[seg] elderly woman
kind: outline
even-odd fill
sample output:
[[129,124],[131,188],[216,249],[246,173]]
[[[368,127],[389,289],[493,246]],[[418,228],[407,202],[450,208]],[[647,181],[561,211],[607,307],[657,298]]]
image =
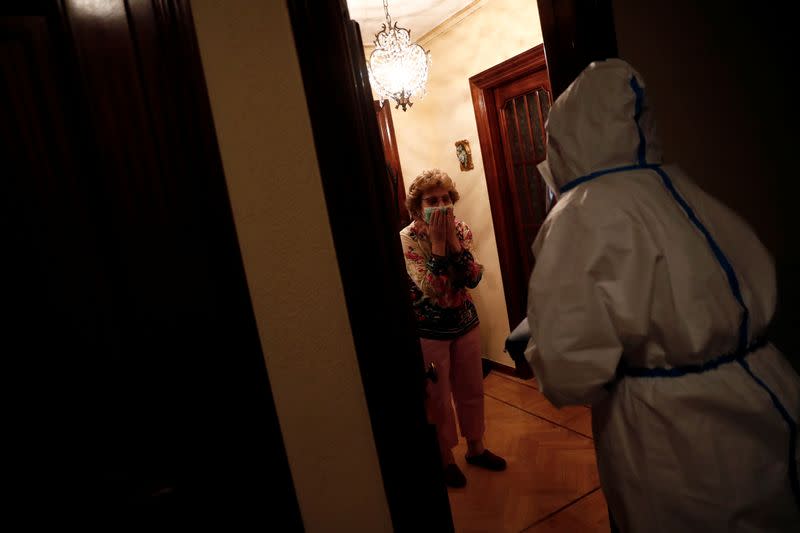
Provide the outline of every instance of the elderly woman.
[[453,216],[453,205],[460,199],[452,179],[445,173],[435,169],[423,172],[411,184],[406,202],[413,222],[400,232],[413,303],[425,364],[434,363],[438,371],[438,383],[428,383],[428,411],[431,422],[436,425],[446,485],[456,488],[465,486],[466,478],[455,462],[452,449],[458,442],[451,395],[454,401],[462,436],[467,439],[466,463],[495,471],[505,470],[506,461],[486,449],[483,443],[484,425],[484,403],[478,315],[467,289],[477,287],[484,269],[472,256],[472,233],[467,225]]

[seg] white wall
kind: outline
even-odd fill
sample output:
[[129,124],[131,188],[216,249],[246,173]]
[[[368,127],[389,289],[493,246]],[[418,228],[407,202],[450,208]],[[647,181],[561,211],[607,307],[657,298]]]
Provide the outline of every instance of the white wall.
[[388,532],[392,529],[350,329],[314,148],[310,125],[287,9],[284,2],[240,0],[193,0],[192,5],[198,40],[235,221],[272,389],[305,528],[309,532],[350,531]]
[[[431,51],[432,61],[427,95],[406,112],[392,109],[402,170],[406,186],[424,169],[437,167],[447,172],[455,181],[461,197],[455,212],[472,227],[475,238],[475,257],[486,268],[483,280],[472,292],[481,322],[481,343],[484,356],[510,366],[514,363],[503,349],[509,329],[503,286],[484,170],[468,78],[543,42],[536,0],[486,0],[475,10],[448,30],[422,42],[423,46]],[[474,170],[460,172],[454,142],[466,138],[472,149]]]

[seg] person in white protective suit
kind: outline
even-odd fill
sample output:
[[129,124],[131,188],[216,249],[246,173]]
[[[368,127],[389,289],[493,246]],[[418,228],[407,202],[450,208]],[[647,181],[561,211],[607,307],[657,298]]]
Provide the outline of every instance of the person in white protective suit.
[[643,79],[629,64],[617,58],[591,63],[553,104],[547,124],[547,159],[538,168],[558,198],[532,245],[536,261],[529,285],[528,311],[531,339],[525,352],[544,394],[555,406],[590,404],[600,478],[612,518],[621,532],[739,532],[800,531],[797,424],[800,411],[800,378],[782,354],[763,337],[776,305],[776,284],[772,259],[750,227],[737,215],[697,187],[678,167],[664,164]]

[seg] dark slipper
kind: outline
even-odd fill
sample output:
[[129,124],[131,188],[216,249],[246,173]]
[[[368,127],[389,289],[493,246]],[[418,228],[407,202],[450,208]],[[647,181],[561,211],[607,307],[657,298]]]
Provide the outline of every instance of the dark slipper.
[[466,484],[466,478],[460,469],[455,463],[450,463],[444,469],[444,479],[447,486],[453,488],[463,488]]
[[506,461],[502,458],[494,454],[488,450],[484,450],[481,454],[474,456],[466,456],[467,463],[473,465],[493,471],[502,471],[506,469]]

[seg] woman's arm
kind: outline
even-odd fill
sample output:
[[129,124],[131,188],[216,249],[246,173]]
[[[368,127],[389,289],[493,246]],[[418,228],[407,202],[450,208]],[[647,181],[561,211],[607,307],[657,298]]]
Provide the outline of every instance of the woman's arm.
[[434,304],[444,307],[452,290],[451,280],[448,273],[449,259],[445,256],[438,256],[433,254],[427,261],[418,242],[408,234],[401,233],[401,240],[407,273],[424,295],[431,299]]

